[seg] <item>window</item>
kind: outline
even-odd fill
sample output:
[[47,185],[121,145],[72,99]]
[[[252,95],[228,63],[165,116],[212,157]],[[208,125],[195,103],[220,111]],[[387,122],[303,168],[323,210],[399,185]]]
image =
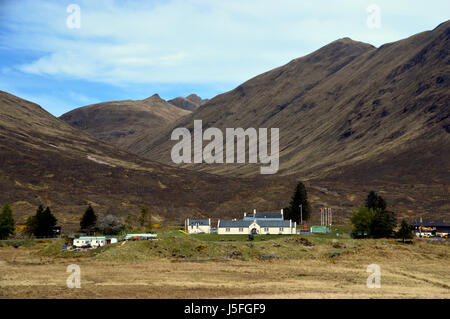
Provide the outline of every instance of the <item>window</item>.
[[279,229],[280,232],[283,232],[284,230],[283,226],[282,228],[281,226]]
[[265,227],[264,230],[265,232],[269,232],[269,228],[267,227]]
[[239,228],[239,232],[243,232],[243,228]]
[[230,232],[230,228],[226,228],[226,232]]

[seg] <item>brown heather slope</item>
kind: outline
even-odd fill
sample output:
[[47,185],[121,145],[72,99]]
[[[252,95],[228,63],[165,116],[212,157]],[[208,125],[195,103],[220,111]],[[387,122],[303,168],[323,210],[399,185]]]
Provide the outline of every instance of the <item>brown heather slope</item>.
[[[379,160],[413,147],[444,146],[449,140],[450,127],[449,114],[449,52],[450,23],[446,22],[431,32],[424,32],[404,40],[384,45],[377,49],[370,45],[344,38],[336,41],[306,56],[292,61],[286,65],[260,75],[248,81],[231,91],[214,98],[190,115],[177,122],[172,126],[192,128],[194,119],[202,119],[204,129],[211,126],[223,129],[227,127],[280,127],[281,174],[299,173],[310,176],[325,176],[339,168],[351,166],[366,161]],[[138,154],[157,160],[166,160],[174,143],[168,137],[173,128],[169,128],[164,136],[159,139],[148,149],[143,145],[129,148]],[[195,168],[227,174],[239,174],[250,175],[258,172],[259,165],[242,165],[239,169],[225,165],[215,167],[200,165]],[[436,159],[445,159],[442,153]]]
[[129,214],[137,214],[141,205],[149,206],[155,217],[159,217],[170,223],[179,223],[185,216],[200,217],[238,216],[254,207],[265,209],[274,209],[286,204],[293,186],[292,182],[282,185],[272,180],[242,179],[219,176],[177,168],[143,159],[102,142],[54,117],[39,106],[0,90],[0,204],[8,203],[12,206],[15,218],[19,224],[24,222],[26,216],[33,214],[39,204],[49,205],[66,231],[75,229],[79,223],[79,219],[89,203],[101,214],[110,211],[124,217]]
[[179,108],[165,101],[156,94],[144,100],[135,100],[113,101],[90,105],[78,108],[63,115],[60,118],[71,125],[84,131],[103,141],[111,143],[125,150],[130,143],[131,145],[143,130],[157,134],[165,127],[180,118],[190,113],[190,111]]
[[[170,156],[170,151],[175,142],[169,140],[170,134],[174,127],[186,127],[192,130],[194,118],[203,120],[203,128],[217,127],[223,130],[228,127],[278,127],[280,131],[280,174],[295,176],[336,191],[343,197],[361,199],[364,193],[372,188],[379,190],[387,197],[393,208],[409,216],[428,216],[450,217],[450,106],[449,101],[450,41],[450,22],[446,21],[431,31],[424,32],[396,42],[386,44],[378,48],[346,38],[338,40],[304,57],[296,59],[285,65],[260,75],[244,83],[233,90],[217,96],[186,117],[179,120],[158,138],[151,134],[130,146],[128,150],[154,160],[166,162]],[[251,176],[259,173],[260,164],[232,165],[211,165],[191,164],[184,167],[226,175]],[[342,199],[336,199],[338,207],[342,205]]]

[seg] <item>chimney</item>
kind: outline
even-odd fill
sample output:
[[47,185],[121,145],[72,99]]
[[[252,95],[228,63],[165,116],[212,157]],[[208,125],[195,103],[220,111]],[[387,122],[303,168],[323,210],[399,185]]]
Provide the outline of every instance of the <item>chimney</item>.
[[283,219],[284,219],[283,209],[281,209],[282,220]]
[[244,217],[246,217],[247,213],[245,211],[244,213]]

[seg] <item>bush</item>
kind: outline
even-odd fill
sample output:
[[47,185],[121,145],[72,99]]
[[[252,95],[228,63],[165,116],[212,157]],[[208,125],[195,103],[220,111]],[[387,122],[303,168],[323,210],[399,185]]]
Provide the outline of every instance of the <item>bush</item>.
[[392,212],[379,209],[373,209],[366,207],[361,207],[353,213],[350,219],[353,225],[352,236],[354,238],[370,237],[373,238],[392,237],[394,228],[396,226],[395,219],[395,214]]
[[98,222],[98,227],[99,231],[106,235],[116,235],[123,231],[125,227],[122,223],[119,217],[116,216],[111,214],[108,214],[108,215],[101,217]]
[[14,234],[15,228],[15,223],[10,206],[6,203],[2,208],[0,215],[0,239],[7,239],[9,236]]

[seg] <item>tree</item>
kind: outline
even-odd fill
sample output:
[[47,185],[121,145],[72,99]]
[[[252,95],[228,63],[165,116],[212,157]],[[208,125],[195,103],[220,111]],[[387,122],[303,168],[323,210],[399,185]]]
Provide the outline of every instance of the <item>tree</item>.
[[405,243],[405,239],[412,239],[414,236],[411,225],[410,225],[404,220],[402,220],[400,228],[396,233],[397,237],[402,239],[403,243]]
[[140,215],[138,219],[139,224],[141,227],[145,227],[150,230],[151,230],[152,226],[152,217],[150,212],[149,214],[149,208],[145,206],[142,206]]
[[350,219],[353,225],[353,234],[359,234],[364,237],[379,238],[387,237],[391,237],[394,229],[396,225],[395,218],[395,214],[392,212],[379,209],[373,209],[366,207],[359,207],[353,214]]
[[383,211],[386,209],[386,203],[384,199],[381,196],[377,195],[373,190],[369,192],[369,193],[366,200],[365,205],[367,208],[372,209],[374,210],[379,209]]
[[139,225],[142,227],[144,227],[146,222],[148,211],[149,213],[149,208],[145,206],[142,206],[141,209],[140,214],[138,218]]
[[96,229],[97,217],[91,205],[89,205],[81,219],[80,224],[80,230],[83,232],[90,233],[97,230]]
[[375,214],[375,211],[366,207],[360,207],[355,211],[354,211],[350,219],[353,225],[353,233],[355,234],[359,234],[362,236],[369,236],[373,219]]
[[[298,223],[302,220],[309,220],[311,213],[311,208],[307,198],[307,192],[305,187],[303,183],[299,182],[297,185],[289,206],[283,209],[284,214],[286,219],[291,219]],[[300,205],[303,207],[300,209]]]
[[2,208],[0,215],[0,239],[7,239],[9,236],[14,234],[15,228],[15,223],[10,206],[6,203]]
[[370,236],[374,238],[388,238],[393,236],[394,230],[396,226],[396,220],[394,212],[378,209],[376,209],[373,218],[370,228]]
[[37,210],[35,215],[28,218],[26,222],[27,230],[28,233],[33,235],[37,237],[54,237],[54,228],[56,224],[57,220],[51,212],[50,208],[48,206],[45,210],[41,204]]
[[99,218],[98,225],[99,231],[106,235],[114,235],[118,234],[124,229],[124,225],[123,225],[118,217],[114,215],[110,214],[107,215]]

